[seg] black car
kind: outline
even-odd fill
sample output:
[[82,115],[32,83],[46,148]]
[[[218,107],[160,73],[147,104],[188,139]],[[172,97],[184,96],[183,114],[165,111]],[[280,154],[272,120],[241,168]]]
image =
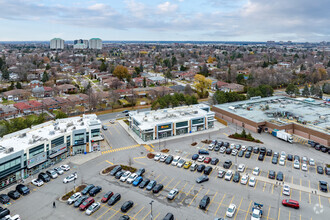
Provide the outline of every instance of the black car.
[[197,152],[200,154],[205,155],[209,155],[209,152],[205,150],[201,149]]
[[128,215],[124,215],[120,217],[119,220],[130,220],[130,217]]
[[259,147],[254,147],[253,149],[253,153],[258,154],[259,152]]
[[39,172],[38,178],[42,180],[44,182],[49,182],[50,180],[49,174],[48,176],[46,173],[42,172],[40,174]]
[[317,166],[317,173],[322,174],[324,174],[324,170],[322,166]]
[[239,144],[235,145],[235,149],[238,150],[242,149],[241,148],[241,146],[242,145]]
[[277,175],[276,180],[281,181],[283,181],[284,177],[282,172],[281,171],[277,173]]
[[321,145],[320,144],[316,144],[315,146],[315,150],[316,150],[320,151],[321,149]]
[[153,193],[157,193],[161,191],[163,188],[163,184],[158,184],[153,188],[152,192],[153,190]]
[[330,167],[325,167],[325,174],[330,175]]
[[196,154],[192,155],[192,160],[197,160],[199,158],[199,154]]
[[244,151],[242,149],[240,152],[239,150],[238,157],[243,157],[244,155]]
[[7,193],[9,194],[7,194],[10,198],[15,200],[19,198],[20,196],[19,192],[15,191],[17,190],[13,190],[9,192]]
[[259,161],[263,161],[265,156],[265,154],[260,153],[258,157],[258,159]]
[[115,176],[117,172],[122,170],[122,167],[119,165],[117,166],[111,170],[110,174],[111,176]]
[[240,181],[240,173],[239,172],[235,172],[234,176],[233,177],[233,182],[237,182],[236,183]]
[[30,193],[30,189],[26,186],[22,184],[20,184],[16,186],[16,189],[20,194],[25,195],[29,194]]
[[270,149],[268,149],[266,153],[267,156],[272,156],[272,150]]
[[271,170],[270,169],[268,176],[269,179],[275,179],[276,173],[275,171]]
[[0,219],[1,219],[6,216],[9,215],[10,215],[10,210],[9,209],[0,207]]
[[10,197],[8,195],[4,194],[0,194],[0,203],[4,204],[9,203],[10,199]]
[[89,195],[91,196],[94,196],[98,193],[102,191],[102,187],[101,186],[97,186],[93,188],[89,191]]
[[231,154],[232,150],[233,149],[227,148],[225,152],[227,154]]
[[89,193],[91,189],[93,189],[95,186],[92,184],[88,185],[81,191],[82,196],[83,195],[85,195]]
[[216,165],[219,161],[219,159],[217,158],[212,158],[211,163],[212,165]]
[[328,148],[324,146],[322,148],[321,146],[321,150],[323,153],[327,153],[328,152]]
[[315,147],[316,144],[317,143],[312,140],[308,140],[308,144],[312,146],[313,147]]
[[111,206],[113,205],[121,199],[121,195],[118,193],[114,194],[110,199],[109,198],[108,205]]
[[272,159],[272,163],[275,164],[279,163],[278,162],[278,157],[273,157]]
[[260,154],[264,154],[265,156],[266,152],[266,148],[265,147],[261,147],[260,150]]
[[88,198],[90,197],[87,195],[83,195],[85,196],[82,196],[77,200],[74,202],[74,207],[78,207]]
[[122,212],[126,212],[131,208],[132,208],[134,204],[133,201],[129,200],[130,201],[127,201],[122,205],[121,210]]
[[273,157],[279,157],[279,152],[274,152]]
[[209,180],[209,177],[205,175],[201,176],[199,176],[196,180],[197,183],[201,183],[205,182]]
[[204,211],[210,202],[210,197],[206,195],[202,198],[202,199],[199,204],[199,208],[202,209],[204,209]]
[[294,162],[296,160],[300,161],[300,157],[298,155],[294,155]]
[[248,146],[247,148],[247,152],[251,152],[250,153],[253,151],[253,147],[252,146]]
[[245,158],[250,158],[251,156],[251,152],[249,151],[248,150],[245,154]]
[[323,181],[319,181],[319,186],[320,190],[324,192],[328,192],[328,186],[327,182]]
[[124,173],[124,171],[118,171],[115,175],[116,180],[117,179],[121,179],[120,178]]
[[232,163],[230,160],[226,160],[223,165],[223,168],[228,169],[231,167]]
[[163,220],[174,220],[174,215],[171,213],[167,213],[165,217],[164,216]]
[[217,146],[222,147],[224,144],[224,142],[220,141],[217,143]]
[[226,148],[230,146],[230,143],[228,142],[224,142],[223,146],[227,147]]
[[197,171],[197,172],[201,172],[205,169],[205,165],[204,164],[200,164],[199,166],[198,164]]
[[140,168],[136,173],[138,176],[142,176],[145,172],[145,169],[144,168]]
[[143,179],[143,181],[139,184],[139,188],[143,188],[147,186],[150,181],[149,179]]
[[293,161],[293,155],[289,154],[287,156],[287,160],[289,161]]
[[170,155],[166,158],[165,162],[166,164],[170,164],[173,160],[173,156],[171,155]]
[[207,175],[209,175],[212,171],[212,167],[211,166],[207,166],[204,170],[204,174]]

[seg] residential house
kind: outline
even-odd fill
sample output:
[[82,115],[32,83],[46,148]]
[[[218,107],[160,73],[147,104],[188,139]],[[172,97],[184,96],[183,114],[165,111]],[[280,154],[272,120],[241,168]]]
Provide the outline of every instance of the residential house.
[[74,86],[71,84],[62,84],[64,85],[60,85],[56,86],[56,88],[59,92],[60,94],[63,93],[76,93],[78,89]]
[[185,89],[185,86],[181,85],[173,85],[175,86],[170,86],[169,88],[174,90],[174,92],[179,93],[184,93]]
[[[132,79],[135,85],[135,86],[139,87],[143,87],[143,85],[144,77],[137,77]],[[151,80],[149,78],[145,78],[146,80],[146,86],[149,86],[151,84]]]
[[33,96],[38,98],[42,98],[44,97],[44,93],[45,91],[43,87],[36,86],[36,88],[35,86],[32,90],[32,94]]
[[42,87],[43,86],[43,82],[42,82],[38,80],[33,80],[28,84],[32,90],[33,88],[37,87]]
[[155,76],[147,78],[149,79],[151,83],[159,85],[164,84],[166,80],[165,79],[164,77],[160,76]]
[[54,95],[54,91],[53,88],[49,87],[43,87],[44,89],[44,97],[52,97]]
[[13,89],[15,90],[11,90],[3,93],[3,97],[7,99],[7,100],[11,100],[16,101],[27,99],[30,95],[30,92],[27,91],[22,89]]
[[233,83],[229,83],[231,84],[224,85],[219,88],[219,90],[226,92],[243,92],[244,90],[244,86],[239,84]]
[[13,104],[16,109],[18,109],[19,113],[21,114],[28,115],[26,114],[31,114],[33,111],[33,106],[32,106],[25,102],[19,102],[14,104]]
[[13,117],[17,115],[18,113],[18,109],[11,105],[4,105],[0,104],[0,118],[2,119],[10,117]]
[[43,106],[45,106],[45,108],[50,110],[55,109],[61,108],[60,107],[59,105],[58,107],[58,102],[54,100],[51,98],[46,98],[42,100]]
[[216,90],[217,87],[220,91],[220,89],[223,85],[224,86],[228,85],[228,83],[221,81],[217,81],[217,82],[212,84],[211,87],[212,90]]

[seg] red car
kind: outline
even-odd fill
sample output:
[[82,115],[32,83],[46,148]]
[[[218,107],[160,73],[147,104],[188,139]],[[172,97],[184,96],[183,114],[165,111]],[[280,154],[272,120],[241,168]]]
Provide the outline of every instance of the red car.
[[102,203],[106,203],[112,196],[114,193],[110,191],[106,193],[101,200]]
[[86,210],[89,206],[95,202],[94,198],[92,197],[90,197],[84,201],[79,207],[80,210],[82,211]]
[[285,206],[291,207],[297,209],[299,209],[299,202],[294,200],[289,199],[286,199],[282,200],[282,205]]
[[212,159],[210,157],[206,157],[204,161],[204,163],[209,164],[210,163]]

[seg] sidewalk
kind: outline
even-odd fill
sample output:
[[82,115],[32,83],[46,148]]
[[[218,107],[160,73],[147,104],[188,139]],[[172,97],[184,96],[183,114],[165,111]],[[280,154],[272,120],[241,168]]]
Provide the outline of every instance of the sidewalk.
[[[163,141],[168,141],[178,139],[185,137],[189,137],[202,134],[206,134],[211,132],[218,131],[221,129],[225,128],[226,126],[216,121],[215,120],[214,128],[209,129],[197,132],[181,135],[173,136],[162,139],[160,139],[161,143]],[[128,133],[138,144],[145,144],[149,145],[151,144],[155,144],[159,143],[159,140],[143,141],[137,134],[133,132],[123,120],[118,120],[118,122]]]

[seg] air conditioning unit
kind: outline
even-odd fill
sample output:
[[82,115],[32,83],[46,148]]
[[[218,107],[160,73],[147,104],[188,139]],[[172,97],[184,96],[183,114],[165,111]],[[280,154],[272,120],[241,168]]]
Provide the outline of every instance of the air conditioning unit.
[[54,135],[55,133],[55,131],[53,130],[51,131],[49,131],[49,135]]
[[23,133],[18,136],[21,138],[26,137],[26,133]]
[[14,149],[15,148],[11,147],[6,149],[6,153],[10,153],[14,151]]

